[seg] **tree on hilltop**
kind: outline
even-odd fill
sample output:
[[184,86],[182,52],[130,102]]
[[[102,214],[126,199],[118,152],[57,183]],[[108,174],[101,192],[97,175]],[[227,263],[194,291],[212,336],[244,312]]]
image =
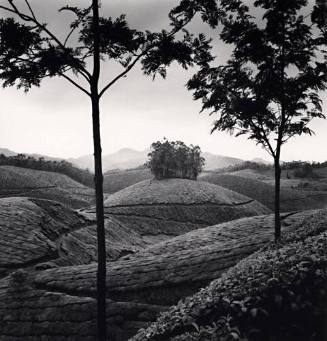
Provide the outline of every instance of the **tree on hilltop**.
[[[185,69],[192,65],[194,60],[204,66],[211,60],[208,50],[209,42],[203,35],[195,37],[186,30],[187,25],[197,13],[212,26],[217,25],[220,13],[217,8],[215,0],[197,1],[183,0],[169,13],[170,29],[157,32],[141,31],[130,28],[124,14],[117,18],[107,18],[100,15],[99,0],[90,0],[90,5],[85,8],[66,6],[60,9],[61,13],[69,12],[75,16],[64,40],[57,36],[37,16],[29,0],[21,1],[18,5],[15,0],[2,0],[0,7],[6,15],[0,19],[0,77],[4,87],[15,85],[27,91],[33,86],[38,86],[45,77],[62,77],[79,90],[90,99],[92,118],[95,171],[96,212],[98,249],[97,292],[98,340],[106,340],[106,261],[103,200],[103,179],[101,153],[100,122],[100,99],[109,89],[125,76],[138,64],[146,75],[153,76],[160,75],[165,78],[167,67],[176,62]],[[121,68],[101,89],[100,85],[101,64],[109,60],[117,62]],[[179,38],[175,37],[179,32]]]
[[[246,5],[244,0],[222,0],[221,4],[225,12],[222,31],[220,37],[224,42],[233,46],[233,52],[225,65],[217,66],[201,67],[199,71],[188,83],[188,88],[194,91],[194,99],[201,99],[203,103],[202,111],[208,109],[217,116],[212,131],[226,131],[239,136],[245,134],[266,150],[274,158],[275,180],[275,241],[279,240],[281,236],[280,201],[280,187],[281,169],[280,162],[282,146],[294,136],[313,133],[308,125],[314,118],[324,118],[319,92],[326,89],[327,81],[326,48],[326,17],[321,16],[320,9],[326,9],[325,2],[318,0],[313,12],[306,0],[258,0],[251,2],[251,8]],[[253,11],[253,7],[260,10]],[[252,13],[258,13],[257,17]]]
[[201,157],[201,151],[199,146],[187,145],[180,141],[169,141],[165,139],[161,141],[154,142],[151,146],[151,151],[148,155],[149,159],[146,165],[149,168],[156,179],[180,178],[196,180],[199,174],[202,172],[205,161],[203,157]]

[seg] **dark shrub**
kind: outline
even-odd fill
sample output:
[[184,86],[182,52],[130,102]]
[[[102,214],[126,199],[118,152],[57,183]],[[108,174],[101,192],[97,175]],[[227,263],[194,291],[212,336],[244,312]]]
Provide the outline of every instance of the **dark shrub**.
[[204,159],[201,155],[200,147],[191,145],[187,147],[182,141],[169,141],[165,139],[162,141],[157,141],[151,145],[151,151],[148,155],[149,159],[146,165],[149,168],[156,179],[175,178],[182,178],[195,180],[203,169],[204,163]]

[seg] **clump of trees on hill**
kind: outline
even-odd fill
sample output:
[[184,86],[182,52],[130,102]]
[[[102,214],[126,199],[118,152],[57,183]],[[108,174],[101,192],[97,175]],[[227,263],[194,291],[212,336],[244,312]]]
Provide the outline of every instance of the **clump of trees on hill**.
[[[287,170],[293,171],[292,175],[296,178],[316,178],[320,176],[314,170],[327,167],[327,161],[321,163],[319,162],[297,161],[292,161],[286,162],[281,163],[281,170]],[[216,172],[222,173],[239,171],[241,170],[248,169],[259,170],[257,171],[273,170],[275,165],[271,164],[266,164],[249,161],[246,161],[239,164],[233,165],[219,169]],[[289,174],[287,171],[287,177],[289,178]]]
[[217,171],[220,173],[231,172],[238,171],[246,169],[264,170],[268,170],[273,169],[273,165],[272,164],[256,163],[258,162],[249,161],[245,161],[239,164],[231,165],[227,167],[222,168]]
[[14,156],[10,156],[8,157],[3,154],[0,154],[0,166],[7,165],[38,170],[55,172],[63,174],[68,176],[76,181],[81,183],[87,186],[92,187],[94,182],[94,175],[88,170],[80,169],[74,166],[70,163],[64,160],[56,161],[58,160],[47,160],[43,157],[37,158],[23,154],[18,154]]
[[148,155],[149,159],[146,165],[152,172],[156,179],[175,178],[180,178],[196,180],[203,169],[205,159],[201,155],[200,147],[192,145],[188,146],[180,141],[169,141],[165,139],[161,141],[154,142],[151,146],[151,151]]

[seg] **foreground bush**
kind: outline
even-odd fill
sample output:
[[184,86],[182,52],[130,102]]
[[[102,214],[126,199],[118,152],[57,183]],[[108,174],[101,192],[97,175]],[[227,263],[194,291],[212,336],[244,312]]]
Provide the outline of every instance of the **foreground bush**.
[[327,236],[326,227],[319,223],[319,214],[288,236],[283,244],[277,245],[271,245],[247,258],[195,295],[187,298],[161,316],[158,321],[145,330],[141,330],[132,340],[136,341],[157,340],[194,341],[234,340],[275,341],[326,340],[327,296]]

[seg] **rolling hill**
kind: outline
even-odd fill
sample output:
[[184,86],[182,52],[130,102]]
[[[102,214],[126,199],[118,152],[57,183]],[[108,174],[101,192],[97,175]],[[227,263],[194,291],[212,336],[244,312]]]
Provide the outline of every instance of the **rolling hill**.
[[104,192],[111,194],[119,191],[122,189],[144,180],[153,178],[151,171],[145,168],[137,168],[135,169],[119,170],[115,170],[107,171],[104,175]]
[[0,166],[0,197],[11,197],[13,196],[42,198],[45,199],[56,200],[70,207],[79,208],[86,206],[94,202],[94,190],[73,180],[67,176],[59,173],[36,170],[11,166]]
[[[250,198],[215,185],[199,181],[195,181],[182,179],[168,179],[164,180],[145,180],[124,189],[109,196],[105,203],[105,212],[106,216],[113,216],[124,225],[139,232],[141,235],[156,236],[159,238],[166,239],[199,228],[242,217],[266,214],[270,212],[268,208]],[[93,208],[89,212],[95,212]]]
[[[178,179],[163,181],[145,181],[110,196],[105,203],[106,219],[106,232],[109,237],[107,245],[108,253],[108,259],[116,259],[125,254],[136,252],[138,249],[197,228],[236,218],[261,214],[269,212],[267,208],[252,200],[214,185],[185,180]],[[8,166],[0,166],[0,193],[5,207],[8,199],[12,206],[11,217],[6,224],[10,225],[16,209],[29,219],[29,211],[38,210],[37,206],[30,204],[38,199],[55,199],[59,202],[73,208],[88,207],[93,201],[93,191],[62,174]],[[62,251],[60,259],[56,259],[55,264],[83,264],[96,260],[96,233],[94,209],[85,209],[84,216],[92,220],[87,226],[67,232],[64,237],[60,236],[61,242],[60,247]],[[26,205],[29,209],[20,209]],[[56,247],[53,252],[58,252]]]
[[[17,197],[0,198],[0,277],[19,268],[45,268],[72,265],[88,264],[97,260],[97,233],[95,220],[82,214],[72,210],[56,202],[47,200]],[[127,254],[134,253],[146,246],[151,245],[151,240],[143,237],[136,232],[127,228],[114,218],[110,218],[105,221],[107,261],[115,260]]]
[[[212,172],[206,174],[200,177],[199,180],[215,184],[242,194],[254,199],[273,210],[274,208],[274,185],[262,180],[258,180],[251,176],[247,177],[234,174],[244,174],[245,172],[241,171],[239,172],[235,172],[228,174],[223,174]],[[298,189],[285,186],[282,186],[280,195],[281,201],[281,211],[283,212],[303,210],[323,208],[327,206],[327,191],[307,191],[301,190],[299,186]],[[321,189],[325,188],[321,185],[319,185]]]
[[294,341],[325,340],[327,335],[326,326],[327,309],[326,305],[327,295],[326,290],[327,278],[326,267],[327,257],[326,250],[327,244],[326,217],[326,210],[308,215],[301,220],[293,216],[293,223],[284,233],[283,243],[276,244],[272,243],[241,261],[194,295],[182,300],[162,315],[155,323],[140,331],[130,341],[153,341],[157,340],[188,341],[219,340],[281,340]]
[[[241,219],[197,230],[142,250],[135,254],[124,257],[114,262],[108,263],[108,280],[107,284],[108,306],[107,314],[108,330],[112,341],[124,341],[136,333],[139,328],[147,326],[150,321],[154,321],[159,312],[167,310],[169,305],[176,304],[180,299],[193,294],[200,288],[204,287],[230,269],[242,259],[254,253],[273,239],[273,215],[267,215]],[[13,338],[18,341],[27,339],[38,340],[45,336],[51,340],[93,340],[96,332],[96,302],[94,297],[96,288],[96,263],[86,265],[72,266],[26,272],[19,270],[0,280],[0,318],[2,322],[2,332],[8,339]],[[326,231],[327,211],[323,210],[283,215],[285,237],[291,235],[298,240],[319,236]],[[160,329],[168,335],[171,326],[170,317],[186,315],[191,311],[194,317],[202,311],[195,302],[194,309],[190,307],[176,315],[180,306],[173,308],[164,317],[167,323]],[[154,333],[157,329],[150,328],[146,331],[141,331],[134,340],[156,340]],[[302,249],[297,246],[296,251],[292,249],[279,254],[286,255],[292,262],[292,255]],[[257,253],[253,258],[257,265],[264,259]],[[320,238],[320,250],[325,244],[325,239]],[[239,282],[242,287],[247,284],[244,280]],[[262,286],[267,282],[262,281],[256,284]],[[181,319],[177,317],[175,321],[179,325]],[[203,304],[208,304],[204,296]],[[186,324],[191,319],[185,319]],[[268,271],[267,267],[261,271]]]

